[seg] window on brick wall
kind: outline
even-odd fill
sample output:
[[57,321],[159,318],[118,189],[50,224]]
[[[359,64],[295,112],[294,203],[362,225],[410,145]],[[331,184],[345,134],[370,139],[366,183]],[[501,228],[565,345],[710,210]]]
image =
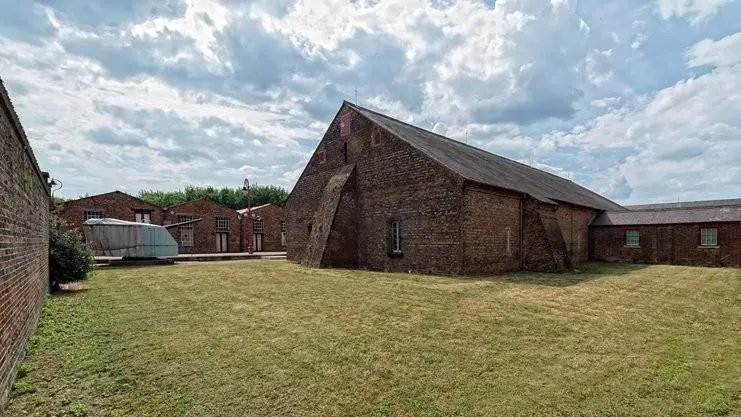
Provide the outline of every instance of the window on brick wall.
[[640,242],[640,236],[639,231],[635,230],[630,230],[626,231],[626,241],[625,245],[627,246],[631,246],[635,247],[639,246]]
[[285,246],[287,245],[286,236],[286,224],[285,220],[281,220],[280,222],[281,234],[281,246]]
[[[190,224],[179,225],[178,228],[180,236],[180,246],[185,247],[190,247],[194,246],[194,238],[193,223],[188,223]],[[188,222],[193,220],[193,215],[177,215],[178,223]]]
[[229,230],[229,221],[228,217],[224,216],[217,216],[215,219],[215,223],[216,231],[219,232],[228,232]]
[[319,163],[325,163],[326,161],[326,155],[325,151],[319,151],[317,154],[317,159]]
[[380,129],[381,128],[375,127],[372,132],[371,135],[371,145],[373,146],[377,146],[381,144],[382,140],[382,133]]
[[256,218],[254,219],[253,220],[253,234],[260,234],[264,233],[264,222],[262,218]]
[[103,218],[103,212],[101,211],[84,211],[84,220],[95,219]]
[[397,255],[402,253],[402,241],[401,233],[402,229],[401,225],[401,221],[396,220],[389,222],[389,250],[390,254]]
[[717,235],[717,228],[701,228],[701,246],[718,246]]
[[135,211],[135,222],[142,223],[151,223],[151,215],[149,211]]

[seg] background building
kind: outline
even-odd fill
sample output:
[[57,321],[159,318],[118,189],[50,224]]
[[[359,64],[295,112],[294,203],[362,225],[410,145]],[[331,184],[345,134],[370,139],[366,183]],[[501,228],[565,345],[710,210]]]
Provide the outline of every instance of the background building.
[[199,219],[200,221],[184,225],[172,227],[168,229],[178,243],[180,253],[202,253],[239,252],[241,248],[240,243],[242,239],[239,216],[236,211],[230,208],[216,203],[208,199],[200,199],[164,208],[164,225],[184,222]]
[[270,203],[251,208],[252,221],[247,221],[246,217],[247,209],[237,210],[243,219],[242,224],[244,239],[242,243],[243,250],[247,251],[247,239],[251,239],[252,247],[254,251],[261,252],[280,252],[286,250],[287,242],[287,238],[285,230],[285,224],[284,209],[275,204]]
[[741,199],[689,202],[634,206],[627,206],[629,211],[605,212],[592,223],[591,234],[594,260],[631,262],[718,266],[741,266]]

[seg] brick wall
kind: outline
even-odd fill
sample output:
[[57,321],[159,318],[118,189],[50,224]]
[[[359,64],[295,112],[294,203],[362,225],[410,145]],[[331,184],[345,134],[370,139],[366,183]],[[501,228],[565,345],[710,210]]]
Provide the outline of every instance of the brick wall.
[[49,196],[45,178],[39,170],[29,144],[11,105],[4,87],[0,81],[0,197],[0,273],[0,416],[24,352],[25,344],[35,328],[37,317],[48,289],[48,228]]
[[59,215],[64,221],[65,227],[72,229],[73,228],[83,232],[83,223],[85,220],[85,212],[88,211],[101,213],[103,217],[129,221],[136,221],[136,212],[145,213],[149,213],[151,224],[162,224],[163,218],[162,208],[119,191],[114,191],[107,193],[101,194],[65,202],[60,208]]
[[[701,224],[690,224],[595,227],[591,228],[591,242],[594,260],[645,263],[661,263],[687,265],[726,266],[741,266],[741,223],[705,223]],[[700,246],[700,229],[709,227],[718,229],[718,246],[711,248]],[[639,231],[639,247],[625,247],[625,235],[628,230]]]
[[464,273],[471,275],[516,270],[520,268],[520,206],[522,199],[521,194],[469,185],[465,188],[462,233],[464,244]]
[[[262,250],[266,252],[278,252],[285,251],[286,247],[282,244],[281,235],[281,222],[285,220],[284,209],[274,204],[270,204],[253,209],[252,214],[261,217],[263,220],[264,231],[263,236],[263,246]],[[247,238],[252,236],[252,222],[244,221],[242,223],[244,229],[242,247],[241,251],[247,251]]]
[[[461,213],[463,180],[459,178],[406,143],[387,133],[382,134],[379,144],[371,144],[372,124],[359,116],[354,116],[351,136],[340,136],[338,117],[333,121],[297,183],[286,205],[288,244],[288,258],[300,262],[304,257],[313,218],[330,177],[348,164],[355,164],[354,203],[347,201],[344,210],[355,210],[357,222],[357,262],[359,267],[379,270],[442,273],[459,273],[462,265],[462,249],[459,214]],[[389,224],[394,220],[402,222],[402,255],[389,255]],[[324,259],[334,258],[330,253]]]
[[599,213],[592,209],[577,206],[562,202],[556,207],[555,216],[559,224],[571,264],[575,267],[582,263],[587,262],[589,258],[589,225]]
[[213,253],[217,251],[217,244],[216,217],[223,216],[228,217],[228,252],[236,252],[241,250],[240,244],[242,237],[241,225],[237,211],[207,199],[202,199],[168,207],[163,210],[163,224],[169,224],[178,223],[178,215],[190,215],[195,219],[203,219],[198,222],[192,223],[193,231],[193,246],[182,246],[182,240],[180,234],[180,228],[176,226],[168,229],[179,245],[179,253]]

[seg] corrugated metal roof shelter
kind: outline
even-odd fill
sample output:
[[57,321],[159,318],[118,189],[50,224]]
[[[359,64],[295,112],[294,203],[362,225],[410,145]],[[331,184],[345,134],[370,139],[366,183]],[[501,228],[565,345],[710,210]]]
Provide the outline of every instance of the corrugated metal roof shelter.
[[133,222],[108,218],[101,219],[90,219],[84,222],[86,226],[84,230],[87,240],[93,244],[93,249],[101,255],[129,258],[144,258],[173,257],[178,255],[178,245],[172,236],[165,227],[151,224]]
[[617,211],[605,212],[596,218],[591,224],[593,226],[614,226],[647,225],[723,222],[732,222],[741,221],[741,205],[736,206],[709,207],[643,210]]
[[457,174],[471,181],[501,188],[525,193],[538,200],[549,203],[560,201],[591,208],[603,210],[624,210],[620,205],[567,179],[491,153],[400,121],[390,117],[347,102],[346,105],[393,134]]

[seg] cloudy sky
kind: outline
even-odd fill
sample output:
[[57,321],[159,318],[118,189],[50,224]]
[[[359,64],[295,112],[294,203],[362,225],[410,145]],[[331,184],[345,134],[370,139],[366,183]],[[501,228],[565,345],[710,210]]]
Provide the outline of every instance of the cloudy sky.
[[186,185],[239,186],[245,175],[257,183],[292,186],[343,99],[354,101],[356,88],[359,103],[431,130],[572,179],[622,203],[741,197],[741,0],[622,0],[618,1],[534,0],[393,1],[277,0],[44,0],[40,1],[0,0],[0,71],[42,168],[65,183],[60,195],[74,197],[117,189],[134,193],[142,189],[176,189]]

